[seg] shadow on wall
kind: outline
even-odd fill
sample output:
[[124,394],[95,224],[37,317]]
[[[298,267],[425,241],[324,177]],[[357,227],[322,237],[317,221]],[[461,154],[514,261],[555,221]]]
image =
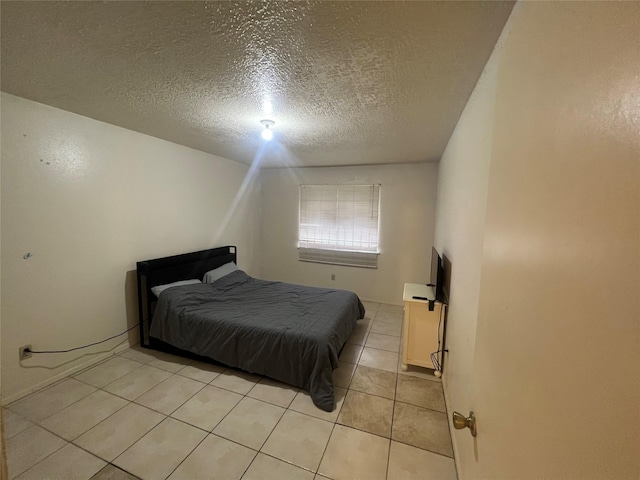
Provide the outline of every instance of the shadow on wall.
[[[125,280],[125,306],[127,329],[137,326],[139,322],[138,311],[137,273],[137,270],[126,271]],[[134,328],[128,332],[127,340],[130,347],[139,344],[139,329]]]
[[442,256],[443,276],[443,284],[442,289],[445,299],[446,303],[449,303],[450,299],[450,293],[451,277],[452,267],[451,262],[443,252]]
[[448,318],[449,311],[450,293],[451,275],[452,267],[451,262],[447,256],[442,252],[443,285],[442,286],[443,299],[447,306],[444,310],[444,314],[442,320],[442,330],[440,334],[440,325],[439,328],[439,335],[442,340],[442,345],[438,347],[443,350],[441,356],[441,369],[443,372],[448,359],[448,351],[446,341],[446,337]]

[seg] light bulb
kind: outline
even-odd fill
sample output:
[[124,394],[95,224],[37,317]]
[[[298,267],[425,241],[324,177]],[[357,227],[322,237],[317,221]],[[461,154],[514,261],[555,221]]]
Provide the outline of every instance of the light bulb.
[[264,129],[261,133],[262,138],[266,141],[270,141],[273,137],[273,131],[269,128],[275,124],[276,123],[272,120],[266,119],[260,121],[260,122],[264,127]]
[[273,138],[273,131],[267,127],[262,131],[261,135],[264,140],[269,141]]

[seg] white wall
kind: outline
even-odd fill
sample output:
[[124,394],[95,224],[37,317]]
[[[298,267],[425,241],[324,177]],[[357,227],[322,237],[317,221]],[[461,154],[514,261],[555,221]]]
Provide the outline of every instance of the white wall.
[[230,222],[224,222],[248,170],[248,166],[10,95],[2,94],[2,282],[2,398],[6,402],[100,357],[97,352],[111,352],[117,340],[79,352],[56,355],[37,355],[19,364],[18,347],[30,343],[34,349],[63,349],[90,343],[124,331],[137,321],[135,261],[230,244],[237,245],[240,267],[254,274],[259,273],[257,251],[260,215],[258,189],[251,184],[241,199]]
[[[443,379],[447,400],[461,412],[469,412],[475,342],[482,259],[489,170],[493,141],[493,123],[496,91],[497,55],[493,54],[487,64],[461,116],[439,164],[438,192],[435,237],[435,248],[451,262],[449,305],[447,315],[447,348],[450,353],[445,355],[445,372]],[[457,456],[463,455],[467,450],[458,453],[458,444],[472,445],[472,438],[468,435],[457,435],[454,447]],[[500,40],[495,50],[500,48]]]
[[[429,279],[429,266],[434,228],[437,173],[437,164],[426,164],[407,165],[318,168],[267,169],[262,171],[262,233],[264,257],[262,267],[263,276],[270,279],[326,287],[349,289],[355,292],[364,300],[401,304],[404,282],[426,283]],[[370,269],[302,262],[298,261],[297,241],[298,233],[299,184],[370,184],[381,183],[380,250],[378,269]],[[336,281],[331,281],[331,274],[336,274]]]
[[[640,284],[640,82],[640,2],[522,2],[514,9],[503,38],[454,133],[441,163],[436,244],[450,255],[455,269],[452,284],[449,324],[449,361],[444,375],[449,407],[465,413],[475,410],[479,432],[475,441],[466,431],[453,431],[459,478],[638,478],[640,474],[640,297],[637,292]],[[469,170],[476,173],[478,185],[466,178]],[[484,217],[481,225],[468,223],[478,215]],[[467,352],[475,334],[473,357]],[[454,206],[468,204],[471,212]]]

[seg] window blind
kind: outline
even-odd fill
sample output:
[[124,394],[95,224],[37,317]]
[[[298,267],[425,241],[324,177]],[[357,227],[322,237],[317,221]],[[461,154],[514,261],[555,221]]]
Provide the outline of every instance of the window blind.
[[373,268],[377,268],[379,225],[379,213],[380,185],[300,185],[299,260],[304,261],[349,265]]

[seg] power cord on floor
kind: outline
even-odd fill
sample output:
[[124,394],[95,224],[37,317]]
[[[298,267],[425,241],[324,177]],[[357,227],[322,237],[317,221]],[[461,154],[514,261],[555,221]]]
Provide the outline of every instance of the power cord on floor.
[[138,327],[137,324],[132,327],[121,333],[100,341],[85,345],[65,350],[33,350],[29,348],[25,348],[24,350],[26,353],[39,354],[62,353],[66,353],[104,343],[110,340],[121,336]]

